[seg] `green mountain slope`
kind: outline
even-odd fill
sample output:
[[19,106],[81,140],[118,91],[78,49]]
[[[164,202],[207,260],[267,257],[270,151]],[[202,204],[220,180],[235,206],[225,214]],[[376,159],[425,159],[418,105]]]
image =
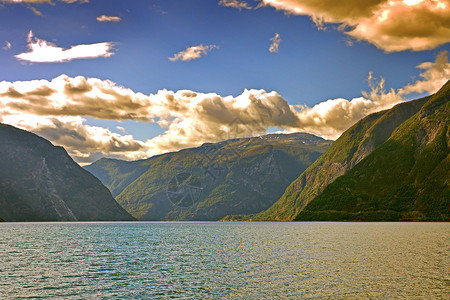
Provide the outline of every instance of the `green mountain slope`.
[[73,161],[62,147],[55,147],[48,141],[34,134],[11,126],[0,124],[0,216],[7,221],[69,221],[108,220],[134,220],[131,216],[116,202],[107,188],[96,178]]
[[450,80],[441,90],[430,98],[423,106],[420,111],[397,127],[389,139],[377,148],[345,175],[340,177],[326,187],[322,194],[309,203],[303,211],[297,216],[295,220],[395,220],[450,221],[450,159],[449,155],[450,141],[449,121],[450,109]]
[[116,200],[134,216],[141,220],[218,220],[228,215],[257,213],[269,207],[281,196],[287,186],[328,148],[331,142],[309,134],[296,133],[287,135],[273,134],[255,138],[236,139],[214,144],[205,144],[197,148],[187,149],[150,158],[146,160],[131,162],[103,159],[85,168],[96,176],[117,195]]
[[378,146],[388,139],[397,126],[405,121],[417,112],[418,112],[430,97],[426,97],[421,99],[400,104],[389,110],[379,112],[372,114],[361,120],[342,134],[328,149],[323,155],[319,158],[288,187],[282,197],[267,210],[253,217],[252,220],[266,220],[291,221],[302,210],[333,181],[338,177],[344,174],[374,150]]
[[149,160],[127,161],[103,158],[94,163],[86,166],[84,168],[101,180],[104,185],[108,187],[114,197],[118,196],[125,188],[149,169],[152,162]]

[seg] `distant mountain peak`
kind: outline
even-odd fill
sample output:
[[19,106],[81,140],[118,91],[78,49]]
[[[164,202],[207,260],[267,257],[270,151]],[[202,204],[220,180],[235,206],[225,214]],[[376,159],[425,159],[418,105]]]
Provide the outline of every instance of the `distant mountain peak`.
[[[120,203],[136,217],[142,220],[218,220],[230,214],[243,214],[260,212],[271,205],[282,193],[287,185],[308,166],[329,146],[331,142],[308,134],[295,133],[291,134],[272,134],[256,137],[232,139],[216,143],[205,143],[199,147],[185,149],[152,157],[145,160],[131,162],[108,160],[99,161],[85,168],[97,176],[112,192]],[[187,178],[196,184],[182,185],[179,178]],[[186,191],[193,191],[188,195]]]

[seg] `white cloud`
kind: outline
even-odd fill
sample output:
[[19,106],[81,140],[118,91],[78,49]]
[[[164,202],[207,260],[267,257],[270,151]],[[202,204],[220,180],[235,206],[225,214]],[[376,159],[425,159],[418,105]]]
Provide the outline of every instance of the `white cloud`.
[[[110,81],[94,78],[59,76],[50,81],[42,80],[7,82],[0,82],[0,121],[32,131],[49,139],[55,144],[64,146],[77,162],[89,162],[103,156],[131,159],[145,158],[157,154],[200,145],[205,142],[215,142],[230,138],[254,136],[266,133],[269,128],[277,127],[286,132],[301,131],[313,133],[328,138],[336,138],[344,131],[356,122],[370,113],[389,108],[404,100],[404,96],[412,92],[425,91],[432,93],[449,79],[450,67],[446,54],[442,52],[435,61],[419,64],[422,74],[420,79],[401,89],[385,91],[384,79],[376,83],[370,73],[369,79],[371,91],[351,100],[339,98],[324,101],[312,107],[297,105],[290,105],[278,92],[250,89],[237,96],[223,96],[213,93],[199,93],[188,90],[171,91],[161,90],[154,94],[145,95],[120,86]],[[116,121],[129,120],[156,123],[165,131],[161,134],[145,141],[138,141],[122,130],[119,122],[117,127],[123,134],[113,133],[108,129],[86,124],[84,117]]]
[[126,133],[126,129],[124,127],[120,126],[116,126],[116,129],[120,130],[121,132]]
[[204,45],[200,44],[195,46],[188,47],[184,50],[175,54],[174,55],[174,56],[169,58],[170,61],[188,61],[200,58],[200,57],[205,55],[210,51],[215,48],[218,49],[219,47],[215,45]]
[[448,60],[447,51],[442,51],[437,57],[435,62],[424,62],[416,67],[425,71],[419,76],[422,78],[413,83],[406,86],[399,91],[403,94],[422,93],[426,92],[430,94],[434,93],[450,79],[450,64]]
[[80,117],[64,117],[40,116],[23,114],[21,115],[9,115],[0,117],[1,122],[13,125],[32,132],[49,140],[56,145],[62,145],[71,156],[79,163],[88,163],[98,159],[104,156],[134,160],[148,157],[145,151],[144,143],[140,141],[135,140],[132,135],[120,135],[102,127],[86,125],[84,119]]
[[102,57],[108,57],[114,55],[113,49],[114,43],[110,42],[106,42],[91,44],[84,44],[72,46],[70,48],[66,49],[59,47],[52,43],[35,37],[31,31],[30,31],[27,38],[29,51],[15,55],[16,58],[23,61],[44,63],[67,62],[76,59],[82,59]]
[[6,41],[5,42],[5,46],[1,48],[4,50],[10,50],[12,48],[12,44],[10,42]]
[[334,139],[338,138],[342,133],[352,125],[364,117],[372,113],[382,110],[391,108],[396,104],[403,101],[402,95],[399,92],[392,89],[389,91],[385,91],[385,82],[383,78],[377,83],[372,85],[370,93],[363,93],[363,97],[355,98],[351,100],[347,100],[341,98],[324,101],[310,108],[304,106],[300,106],[298,116],[301,121],[301,125],[302,131],[313,133],[327,138]]
[[372,0],[368,1],[352,0],[341,1],[329,0],[261,0],[260,6],[271,6],[289,14],[310,16],[319,29],[323,29],[326,23],[342,24],[338,27],[351,37],[371,43],[387,52],[392,52],[408,50],[418,51],[432,49],[450,42],[450,0]]
[[117,16],[112,16],[102,15],[100,16],[99,16],[95,19],[99,22],[120,22],[121,20],[121,18]]
[[269,52],[274,53],[278,53],[279,51],[279,46],[282,40],[281,39],[279,34],[277,33],[275,33],[274,37],[270,38],[270,39],[272,42],[269,48]]
[[226,7],[230,7],[235,8],[240,10],[245,9],[250,10],[248,9],[252,9],[252,8],[247,2],[239,0],[220,0],[219,3],[219,5]]

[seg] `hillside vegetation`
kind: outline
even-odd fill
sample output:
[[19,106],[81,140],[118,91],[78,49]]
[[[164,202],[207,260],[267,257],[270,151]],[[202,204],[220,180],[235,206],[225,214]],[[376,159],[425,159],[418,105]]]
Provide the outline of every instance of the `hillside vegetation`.
[[111,191],[121,205],[134,216],[141,220],[218,220],[228,215],[255,214],[268,208],[282,195],[286,187],[327,149],[332,142],[309,134],[298,133],[294,134],[272,134],[260,137],[235,139],[213,144],[205,144],[197,148],[187,149],[150,158],[146,160],[130,162],[108,159],[102,159],[85,168],[100,179]]
[[449,123],[450,107],[450,81],[441,90],[431,97],[427,101],[417,113],[397,127],[389,138],[348,172],[326,187],[323,192],[308,204],[295,220],[363,220],[450,221],[450,159],[449,155],[450,141]]
[[333,181],[340,176],[345,174],[374,150],[388,139],[397,127],[419,111],[422,106],[430,99],[428,97],[413,101],[402,103],[389,110],[378,112],[370,115],[361,120],[342,134],[328,149],[323,155],[319,158],[304,172],[294,181],[292,182],[278,201],[266,211],[252,217],[253,220],[267,220],[288,221],[293,220],[296,215],[300,212]]

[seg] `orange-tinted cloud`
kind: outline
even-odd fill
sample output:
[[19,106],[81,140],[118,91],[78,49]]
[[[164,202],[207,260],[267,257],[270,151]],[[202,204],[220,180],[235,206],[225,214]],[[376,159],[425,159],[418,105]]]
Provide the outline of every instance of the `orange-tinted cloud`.
[[450,0],[444,0],[345,0],[339,1],[331,0],[261,0],[261,6],[271,6],[277,9],[293,15],[305,15],[310,17],[319,28],[323,28],[328,23],[340,24],[340,29],[353,38],[371,43],[387,52],[392,52],[408,50],[418,51],[436,48],[440,45],[450,42]]
[[[370,75],[371,91],[351,100],[339,98],[326,100],[312,107],[289,104],[278,92],[250,89],[237,96],[223,96],[213,93],[199,93],[188,90],[173,91],[163,90],[148,95],[136,92],[118,85],[111,81],[94,78],[59,76],[50,81],[44,80],[5,82],[0,82],[0,122],[17,126],[37,133],[66,148],[76,161],[89,162],[101,156],[118,157],[128,159],[144,158],[157,154],[201,145],[206,142],[216,142],[232,137],[248,137],[266,133],[269,128],[276,127],[285,132],[302,131],[319,135],[328,138],[336,138],[344,131],[360,119],[371,113],[388,108],[404,100],[406,95],[416,92],[433,93],[449,79],[450,69],[446,52],[441,52],[434,62],[423,63],[418,66],[422,71],[421,78],[398,90],[385,91],[384,80],[375,83]],[[115,133],[105,128],[86,124],[85,117],[115,121],[132,120],[140,122],[157,123],[163,130],[162,134],[144,141],[135,140],[131,135],[125,133],[125,128],[118,128],[119,132]]]

